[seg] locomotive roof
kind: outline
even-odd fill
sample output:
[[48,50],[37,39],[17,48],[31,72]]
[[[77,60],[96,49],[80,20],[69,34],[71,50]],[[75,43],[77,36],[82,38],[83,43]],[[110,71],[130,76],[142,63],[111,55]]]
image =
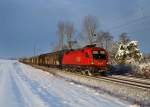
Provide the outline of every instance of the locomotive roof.
[[87,45],[83,48],[91,48],[96,47],[96,44],[91,44],[93,45]]
[[89,50],[96,49],[100,49],[104,50],[106,49],[99,47],[95,47],[87,46],[83,48],[71,49],[65,52],[74,51],[78,51]]

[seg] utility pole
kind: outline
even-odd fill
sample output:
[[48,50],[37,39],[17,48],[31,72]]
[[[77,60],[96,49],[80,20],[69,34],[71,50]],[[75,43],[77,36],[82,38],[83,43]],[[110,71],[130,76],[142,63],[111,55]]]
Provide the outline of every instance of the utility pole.
[[144,17],[145,16],[143,11],[143,7],[140,8],[140,9],[142,17]]

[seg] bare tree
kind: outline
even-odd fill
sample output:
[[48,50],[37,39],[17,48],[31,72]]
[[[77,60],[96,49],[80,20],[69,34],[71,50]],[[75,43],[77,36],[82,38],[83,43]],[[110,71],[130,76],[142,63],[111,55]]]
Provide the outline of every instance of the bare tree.
[[52,52],[56,52],[59,51],[60,47],[60,44],[57,43],[53,45],[53,49]]
[[127,33],[122,33],[119,37],[119,42],[122,42],[124,44],[128,43],[130,40],[130,39],[127,35]]
[[63,51],[64,42],[65,28],[65,26],[64,21],[60,21],[59,23],[58,21],[58,26],[59,40],[59,46]]
[[105,32],[107,33],[104,33],[105,46],[105,47],[107,50],[111,50],[108,48],[112,47],[110,46],[113,39],[113,35],[112,37],[109,32]]
[[89,16],[85,16],[84,21],[84,25],[83,23],[84,27],[83,25],[84,29],[84,32],[85,30],[87,37],[88,35],[88,39],[91,46],[93,43],[93,38],[95,34],[98,27],[98,21],[96,17],[88,15]]
[[104,36],[103,38],[104,32],[98,32],[97,35],[96,41],[95,41],[100,47],[104,47]]
[[74,32],[74,27],[73,23],[67,22],[66,21],[65,27],[65,31],[67,38],[68,45],[69,49],[71,49],[73,44],[72,41],[73,43],[72,39],[72,36]]
[[143,57],[144,62],[149,63],[150,61],[150,53],[145,53],[144,52]]
[[104,32],[102,31],[97,33],[97,37],[96,42],[100,42],[101,47],[102,47],[106,46],[105,47],[108,51],[109,47],[111,47],[110,44],[111,46],[110,42],[111,43],[113,39],[113,35],[112,37],[109,32]]
[[86,45],[86,41],[85,43],[86,40],[84,35],[83,32],[79,32],[76,37],[75,41],[77,41],[77,42],[74,46],[74,48],[81,48]]

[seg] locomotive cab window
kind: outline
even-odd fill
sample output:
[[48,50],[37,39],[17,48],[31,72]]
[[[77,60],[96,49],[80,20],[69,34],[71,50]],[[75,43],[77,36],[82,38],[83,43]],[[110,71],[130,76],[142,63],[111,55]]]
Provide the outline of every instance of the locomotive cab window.
[[101,50],[97,51],[92,51],[93,58],[98,59],[106,59],[106,52]]

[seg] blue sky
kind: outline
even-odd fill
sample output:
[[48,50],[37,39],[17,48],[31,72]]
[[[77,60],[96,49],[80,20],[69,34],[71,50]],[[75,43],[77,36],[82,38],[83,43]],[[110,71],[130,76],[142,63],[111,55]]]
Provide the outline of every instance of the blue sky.
[[37,53],[44,53],[50,51],[56,42],[57,40],[57,24],[59,20],[71,21],[74,22],[76,29],[76,34],[81,31],[82,22],[85,15],[92,15],[98,18],[100,24],[99,29],[101,30],[108,31],[117,39],[119,34],[123,32],[127,32],[129,36],[133,39],[140,41],[140,47],[142,51],[147,53],[150,52],[150,0],[0,0],[0,57],[9,57],[30,56],[34,54],[33,49],[36,44]]

